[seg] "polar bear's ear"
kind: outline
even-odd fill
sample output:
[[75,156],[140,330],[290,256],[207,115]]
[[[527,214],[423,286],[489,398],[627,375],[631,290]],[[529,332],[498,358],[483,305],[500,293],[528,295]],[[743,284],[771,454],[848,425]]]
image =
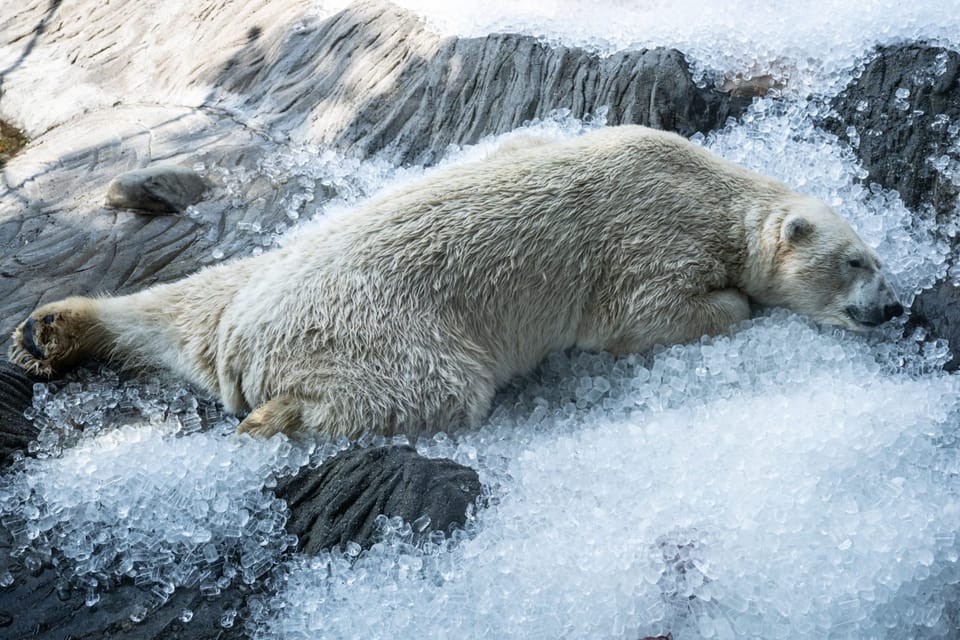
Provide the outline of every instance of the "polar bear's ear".
[[781,242],[788,243],[795,243],[811,235],[814,229],[813,225],[810,221],[798,214],[790,214],[784,220],[781,229]]

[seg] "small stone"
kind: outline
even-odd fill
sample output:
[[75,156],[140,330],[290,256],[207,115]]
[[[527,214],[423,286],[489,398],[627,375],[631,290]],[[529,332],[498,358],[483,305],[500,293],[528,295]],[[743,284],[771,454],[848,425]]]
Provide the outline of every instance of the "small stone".
[[200,200],[207,186],[203,178],[190,168],[179,165],[159,165],[124,173],[116,177],[109,186],[106,198],[106,207],[138,210],[154,213],[170,213],[183,211]]
[[291,505],[292,512],[287,530],[299,538],[302,552],[312,554],[336,546],[344,548],[351,557],[374,543],[377,532],[375,522],[378,515],[397,516],[411,524],[414,538],[418,540],[433,531],[447,532],[465,524],[467,511],[480,497],[481,487],[476,471],[451,460],[423,457],[411,446],[387,446],[372,448],[358,448],[345,451],[326,461],[317,469],[304,468],[300,474],[279,486],[277,493]]

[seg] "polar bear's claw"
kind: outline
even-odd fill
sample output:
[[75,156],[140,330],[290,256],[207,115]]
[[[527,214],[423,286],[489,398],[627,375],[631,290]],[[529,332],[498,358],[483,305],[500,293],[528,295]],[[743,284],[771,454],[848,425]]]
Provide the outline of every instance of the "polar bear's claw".
[[23,322],[14,332],[12,345],[9,352],[10,361],[33,374],[44,377],[52,377],[57,370],[64,345],[58,331],[58,318],[53,314],[45,314],[39,320],[32,316]]
[[[21,343],[24,349],[32,355],[36,360],[45,360],[45,353],[36,345],[34,327],[36,323],[32,317],[27,320],[25,321],[21,330]],[[45,320],[51,316],[47,315],[44,319]]]
[[79,359],[87,355],[87,340],[89,323],[89,315],[83,305],[77,305],[74,299],[44,306],[35,311],[14,330],[8,355],[11,362],[35,375],[48,378],[66,369]]

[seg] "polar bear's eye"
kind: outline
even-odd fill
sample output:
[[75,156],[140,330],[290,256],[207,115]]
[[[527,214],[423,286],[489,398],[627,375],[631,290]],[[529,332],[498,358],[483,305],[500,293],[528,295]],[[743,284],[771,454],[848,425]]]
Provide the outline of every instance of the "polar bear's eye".
[[848,260],[848,265],[852,268],[859,269],[864,267],[864,263],[859,259],[855,259]]

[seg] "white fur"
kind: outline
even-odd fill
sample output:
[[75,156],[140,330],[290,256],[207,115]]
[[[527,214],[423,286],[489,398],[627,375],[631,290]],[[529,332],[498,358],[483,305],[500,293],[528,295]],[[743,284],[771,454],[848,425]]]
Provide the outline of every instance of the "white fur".
[[[675,135],[634,126],[600,129],[569,141],[519,140],[481,162],[447,169],[296,239],[277,251],[209,268],[181,281],[128,296],[93,300],[96,353],[163,365],[220,396],[231,412],[255,410],[243,427],[260,434],[309,428],[331,435],[355,436],[364,431],[422,433],[477,422],[487,413],[495,388],[536,365],[550,351],[571,348],[631,352],[724,331],[749,316],[748,296],[760,303],[784,305],[828,322],[855,325],[841,311],[855,288],[830,277],[811,276],[813,265],[856,253],[877,260],[847,224],[819,201],[796,194],[778,182],[744,170]],[[791,215],[809,222],[803,234],[783,230]]]

